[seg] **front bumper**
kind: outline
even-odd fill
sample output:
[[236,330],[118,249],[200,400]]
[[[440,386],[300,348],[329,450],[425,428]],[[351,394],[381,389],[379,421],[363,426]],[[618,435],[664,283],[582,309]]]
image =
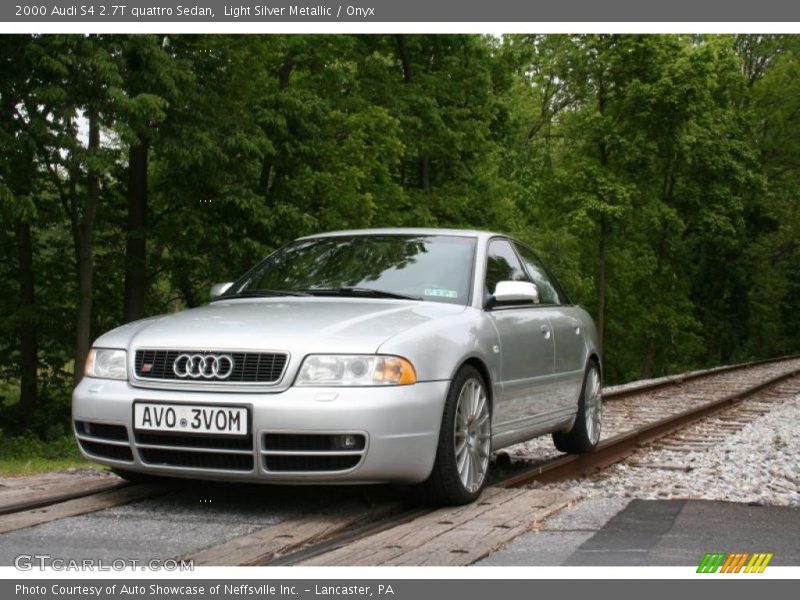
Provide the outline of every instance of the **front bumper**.
[[[122,469],[176,477],[280,483],[411,483],[423,481],[432,470],[444,404],[449,382],[439,381],[392,387],[311,388],[293,387],[276,394],[251,393],[189,392],[137,388],[124,381],[101,380],[86,377],[74,389],[72,401],[73,427],[83,455],[90,460]],[[133,430],[133,404],[136,400],[178,403],[248,406],[250,413],[249,439],[229,443],[230,438],[210,436],[147,436]],[[278,436],[290,440],[327,434],[353,434],[363,436],[363,448],[350,451],[321,450],[312,444],[295,447],[282,443],[278,450],[266,442]]]

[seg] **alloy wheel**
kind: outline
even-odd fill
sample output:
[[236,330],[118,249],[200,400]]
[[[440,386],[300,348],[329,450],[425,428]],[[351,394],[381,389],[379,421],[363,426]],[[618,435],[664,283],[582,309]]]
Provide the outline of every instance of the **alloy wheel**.
[[602,414],[603,410],[601,385],[599,373],[595,367],[589,371],[586,383],[586,387],[584,391],[585,415],[586,434],[591,443],[595,444],[599,441],[601,430]]
[[470,378],[463,385],[460,391],[456,411],[454,437],[456,465],[461,483],[468,492],[473,493],[482,487],[488,469],[491,441],[491,429],[489,405],[487,395],[483,385],[478,379]]

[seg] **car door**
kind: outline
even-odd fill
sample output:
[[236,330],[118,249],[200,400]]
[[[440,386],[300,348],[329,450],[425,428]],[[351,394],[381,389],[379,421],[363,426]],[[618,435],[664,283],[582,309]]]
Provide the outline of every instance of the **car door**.
[[576,410],[583,378],[586,355],[586,349],[580,320],[575,307],[569,304],[555,281],[548,272],[544,264],[530,248],[518,242],[513,243],[531,280],[537,285],[542,305],[549,307],[549,318],[555,344],[554,377],[555,384],[552,397],[554,407]]
[[[493,306],[487,313],[498,333],[500,344],[500,380],[497,385],[494,404],[493,429],[496,436],[524,439],[533,426],[549,411],[549,393],[554,371],[554,342],[547,309],[531,303]],[[492,294],[499,281],[530,281],[509,240],[502,238],[495,238],[488,243],[485,285],[486,294]],[[510,438],[506,443],[513,443]]]

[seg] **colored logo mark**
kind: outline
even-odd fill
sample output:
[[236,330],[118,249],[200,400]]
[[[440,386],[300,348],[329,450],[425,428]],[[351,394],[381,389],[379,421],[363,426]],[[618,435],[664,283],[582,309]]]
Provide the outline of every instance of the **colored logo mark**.
[[696,573],[763,573],[773,556],[773,553],[706,553],[703,559],[697,569]]

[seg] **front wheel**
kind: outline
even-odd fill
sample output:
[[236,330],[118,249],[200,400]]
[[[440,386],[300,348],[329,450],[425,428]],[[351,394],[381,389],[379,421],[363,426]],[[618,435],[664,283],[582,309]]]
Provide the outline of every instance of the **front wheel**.
[[482,376],[474,367],[464,366],[456,375],[452,382],[446,399],[435,460],[431,475],[421,486],[425,499],[436,504],[458,505],[470,503],[479,497],[486,482],[491,448],[491,409],[486,384]]
[[603,407],[602,402],[602,389],[599,368],[593,361],[587,368],[579,401],[579,407],[575,423],[569,432],[557,432],[553,434],[554,445],[559,451],[576,454],[584,454],[592,451],[600,440]]

